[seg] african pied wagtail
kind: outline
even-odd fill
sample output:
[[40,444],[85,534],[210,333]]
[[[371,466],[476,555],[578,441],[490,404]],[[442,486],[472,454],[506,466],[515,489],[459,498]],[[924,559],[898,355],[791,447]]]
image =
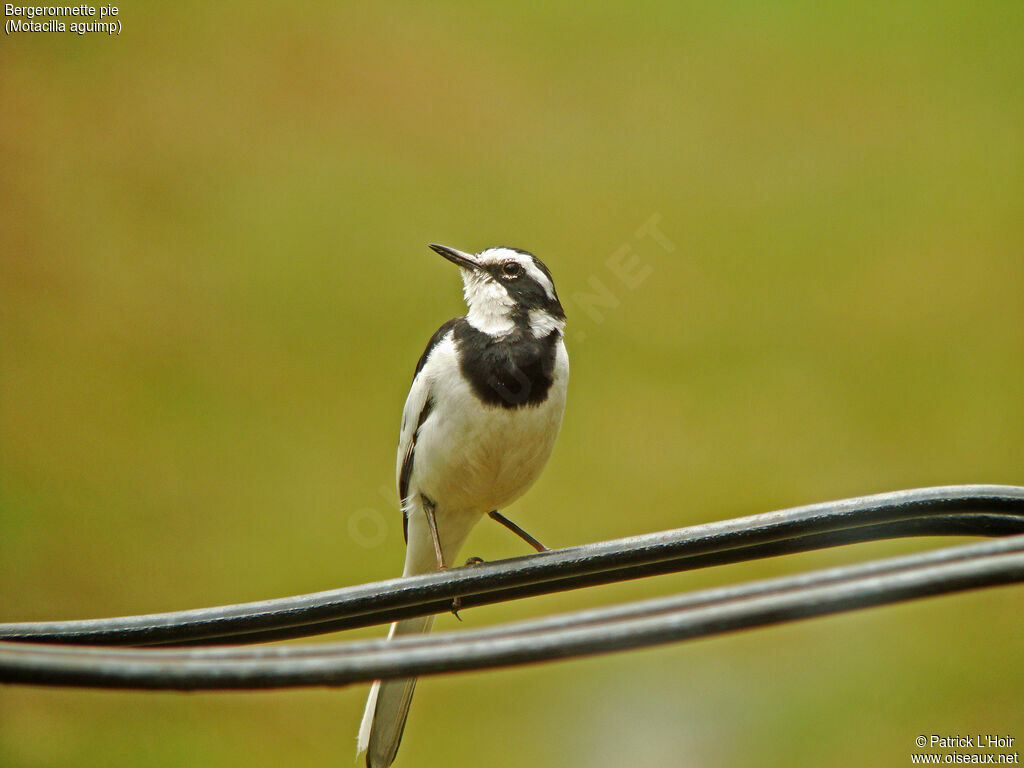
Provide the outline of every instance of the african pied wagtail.
[[[460,267],[468,313],[441,326],[428,343],[418,363],[403,412],[397,456],[397,481],[402,507],[407,548],[403,575],[408,576],[443,568],[453,561],[472,527],[487,513],[540,551],[546,548],[496,511],[518,499],[535,482],[551,453],[559,430],[565,403],[569,368],[563,337],[565,316],[548,269],[531,253],[506,247],[490,248],[476,255],[433,244],[431,249]],[[385,768],[392,764],[400,742],[416,682],[415,678],[373,683],[358,735],[358,751],[366,751],[367,768]],[[433,617],[400,620],[392,625],[389,636],[429,632]]]

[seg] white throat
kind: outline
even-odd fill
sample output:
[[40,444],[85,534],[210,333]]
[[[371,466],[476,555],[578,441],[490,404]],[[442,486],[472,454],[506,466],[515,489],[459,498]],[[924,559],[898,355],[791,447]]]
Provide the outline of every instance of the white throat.
[[468,306],[467,321],[476,329],[490,335],[500,335],[512,331],[515,326],[512,316],[514,302],[502,285],[473,273],[463,270],[464,296]]

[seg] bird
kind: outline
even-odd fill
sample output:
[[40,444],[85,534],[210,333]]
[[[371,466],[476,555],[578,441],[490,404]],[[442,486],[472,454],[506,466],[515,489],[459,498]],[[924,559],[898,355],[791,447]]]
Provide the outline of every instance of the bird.
[[[544,545],[499,512],[529,490],[550,457],[562,423],[570,366],[564,340],[566,317],[548,268],[531,252],[509,247],[492,247],[475,254],[431,243],[430,249],[459,267],[468,312],[443,324],[430,339],[417,364],[402,415],[396,465],[396,475],[406,546],[404,577],[447,568],[453,562],[471,529],[486,515],[506,527],[538,551],[546,551]],[[394,761],[405,726],[416,678],[373,682],[357,737],[357,754],[365,752],[367,768],[386,768]],[[388,638],[430,632],[433,616],[403,619],[391,625]],[[457,597],[452,607],[456,617],[459,605]]]

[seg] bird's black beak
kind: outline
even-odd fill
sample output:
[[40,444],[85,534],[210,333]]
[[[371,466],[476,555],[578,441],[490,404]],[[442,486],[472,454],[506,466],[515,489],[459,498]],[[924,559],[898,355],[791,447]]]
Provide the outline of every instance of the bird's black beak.
[[430,248],[448,260],[465,269],[476,270],[480,268],[480,266],[472,255],[446,246],[435,244],[429,244]]

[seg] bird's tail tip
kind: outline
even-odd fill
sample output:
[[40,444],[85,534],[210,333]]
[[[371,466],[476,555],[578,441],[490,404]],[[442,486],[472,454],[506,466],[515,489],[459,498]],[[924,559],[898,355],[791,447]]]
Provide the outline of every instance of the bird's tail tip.
[[374,681],[371,686],[366,705],[357,735],[356,754],[356,760],[358,761],[360,755],[367,752],[370,738],[377,700],[380,688],[380,681]]

